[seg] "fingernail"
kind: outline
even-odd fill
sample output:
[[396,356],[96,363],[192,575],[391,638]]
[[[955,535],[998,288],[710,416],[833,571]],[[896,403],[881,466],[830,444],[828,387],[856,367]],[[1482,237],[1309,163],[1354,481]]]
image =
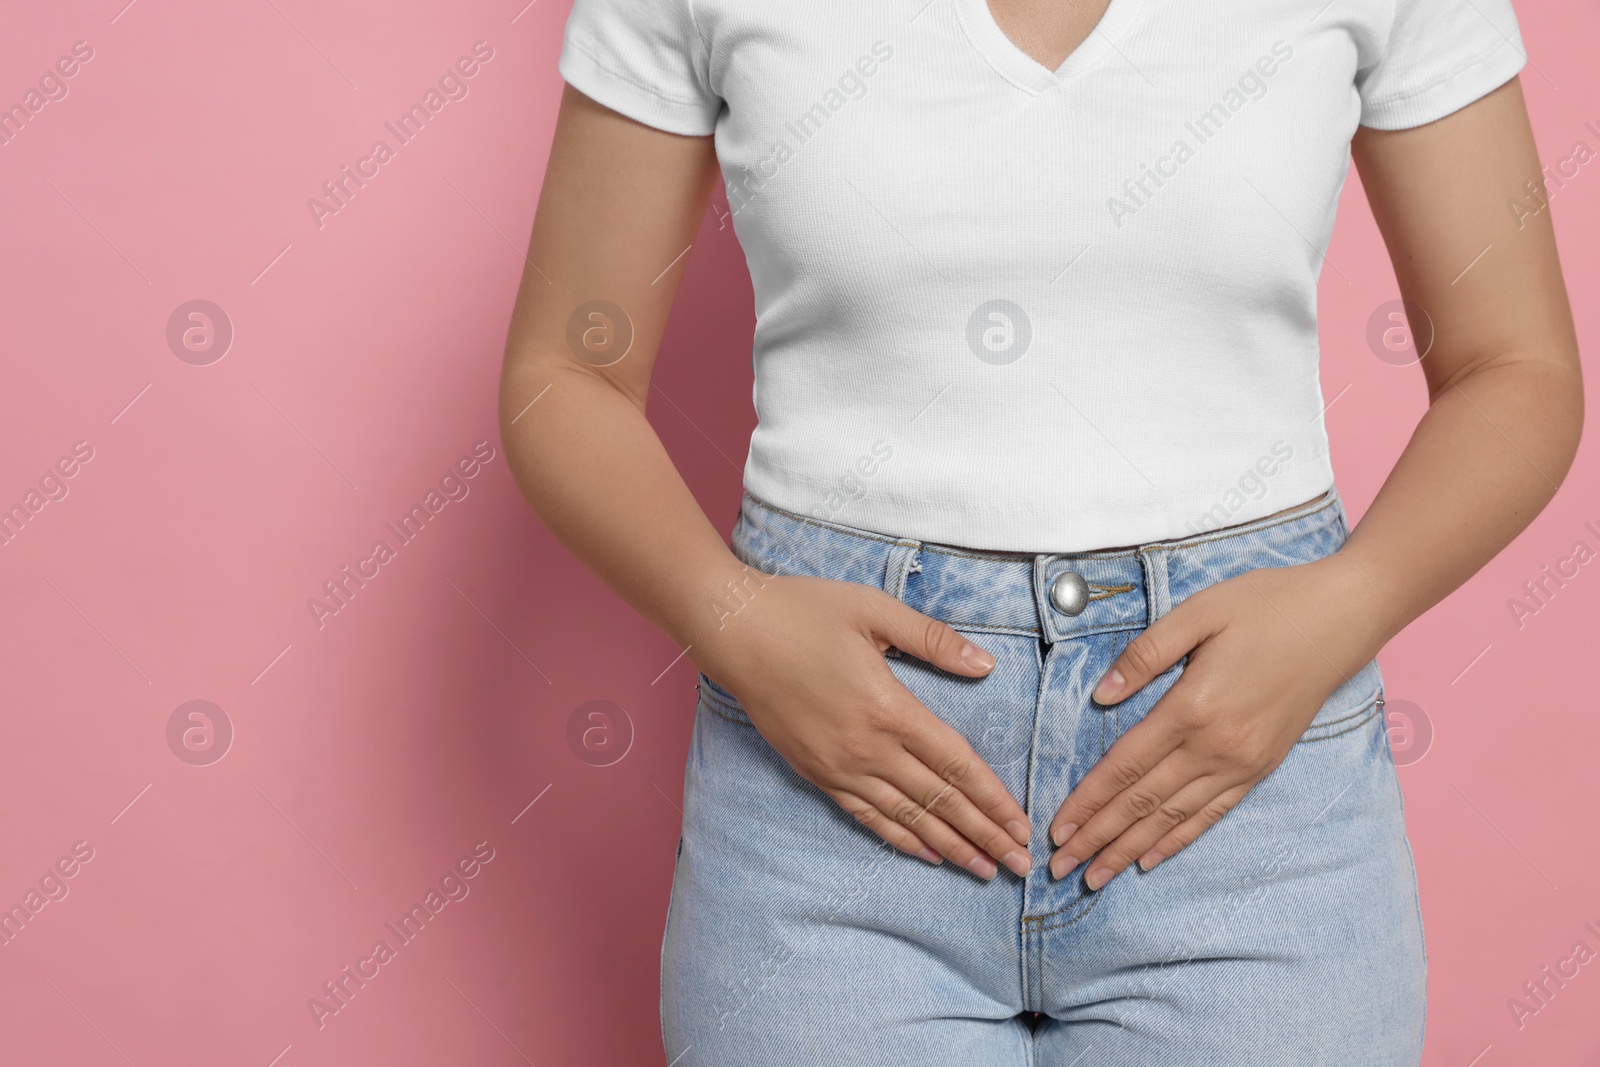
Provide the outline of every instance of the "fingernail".
[[943,857],[929,847],[925,846],[916,854],[921,858],[933,865],[940,865],[943,861]]
[[962,661],[972,668],[987,671],[995,665],[995,658],[985,650],[969,642],[964,645],[961,654]]
[[1078,866],[1081,861],[1069,854],[1059,853],[1050,861],[1050,868],[1053,875],[1058,879],[1064,878],[1072,870]]
[[1022,822],[1015,820],[1011,820],[1006,825],[1007,832],[1020,844],[1027,845],[1031,839],[1031,828]]
[[1092,694],[1092,698],[1095,702],[1104,704],[1113,701],[1120,693],[1125,683],[1124,677],[1119,670],[1113,667],[1101,680]]
[[1158,852],[1149,852],[1140,858],[1138,862],[1142,870],[1148,871],[1167,857],[1163,854]]
[[1091,891],[1100,889],[1112,876],[1112,871],[1105,867],[1097,867],[1090,870],[1084,878]]
[[1016,874],[1021,877],[1026,877],[1031,869],[1031,857],[1019,851],[1010,851],[1004,857],[1005,865]]
[[997,866],[985,856],[977,855],[965,865],[971,872],[986,880],[992,879],[998,872]]
[[1075,832],[1078,827],[1077,823],[1067,823],[1059,826],[1052,831],[1052,840],[1058,847],[1065,844]]

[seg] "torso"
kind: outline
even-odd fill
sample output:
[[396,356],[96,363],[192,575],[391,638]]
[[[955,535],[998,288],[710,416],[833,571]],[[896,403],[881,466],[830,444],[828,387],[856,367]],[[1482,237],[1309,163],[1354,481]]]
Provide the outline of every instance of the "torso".
[[779,507],[893,535],[999,551],[1076,551],[1178,538],[1264,517],[1320,495],[1332,485],[1318,374],[1316,287],[1362,105],[1354,84],[1364,41],[1390,19],[1392,0],[1345,0],[1336,16],[1316,17],[1325,0],[1196,5],[1163,0],[942,0],[924,7],[845,0],[750,5],[731,0],[693,2],[711,89],[726,102],[715,131],[733,225],[746,252],[755,292],[756,427],[745,485]]

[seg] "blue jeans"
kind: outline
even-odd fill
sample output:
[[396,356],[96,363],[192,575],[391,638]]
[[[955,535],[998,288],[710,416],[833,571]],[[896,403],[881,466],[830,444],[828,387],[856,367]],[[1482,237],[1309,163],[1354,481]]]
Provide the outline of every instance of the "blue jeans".
[[[662,1024],[668,1061],[686,1067],[930,1067],[1137,1067],[1322,1064],[1357,1067],[1418,1064],[1423,1036],[1425,955],[1413,867],[1382,710],[1381,676],[1374,660],[1335,690],[1284,761],[1199,840],[1146,873],[1130,867],[1097,892],[1084,885],[1085,864],[1060,881],[1050,878],[1048,826],[1061,801],[1122,732],[1141,719],[1184,669],[1181,662],[1123,704],[1101,708],[1088,694],[1132,637],[1199,589],[1255,568],[1302,564],[1336,552],[1349,532],[1334,490],[1286,515],[1140,548],[1065,555],[996,554],[889,537],[777,509],[746,494],[732,542],[739,558],[766,574],[803,574],[873,585],[955,628],[998,660],[985,679],[959,678],[905,654],[887,659],[892,671],[928,709],[962,733],[1031,815],[1033,870],[1023,879],[1004,869],[989,883],[949,863],[937,867],[888,847],[787,764],[753,726],[733,694],[703,673],[686,773],[683,826],[662,953]],[[1076,615],[1058,609],[1049,592],[1068,570],[1087,581],[1089,598]]]

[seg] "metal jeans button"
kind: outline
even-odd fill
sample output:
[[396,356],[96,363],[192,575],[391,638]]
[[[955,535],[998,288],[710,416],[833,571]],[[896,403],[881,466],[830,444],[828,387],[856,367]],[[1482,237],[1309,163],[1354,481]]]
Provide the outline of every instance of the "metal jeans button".
[[1090,597],[1088,582],[1079,574],[1071,571],[1061,573],[1053,582],[1050,591],[1050,598],[1054,607],[1066,615],[1075,616],[1079,614],[1087,607]]

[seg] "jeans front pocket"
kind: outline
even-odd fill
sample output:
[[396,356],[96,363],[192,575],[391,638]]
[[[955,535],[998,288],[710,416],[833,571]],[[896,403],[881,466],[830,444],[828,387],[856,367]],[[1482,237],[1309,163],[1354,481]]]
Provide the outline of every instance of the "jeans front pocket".
[[719,717],[739,725],[756,729],[739,700],[730,691],[700,671],[696,687],[700,695],[700,704]]
[[1357,730],[1382,717],[1382,702],[1383,682],[1378,662],[1374,658],[1332,692],[1319,710],[1297,744],[1334,738]]

